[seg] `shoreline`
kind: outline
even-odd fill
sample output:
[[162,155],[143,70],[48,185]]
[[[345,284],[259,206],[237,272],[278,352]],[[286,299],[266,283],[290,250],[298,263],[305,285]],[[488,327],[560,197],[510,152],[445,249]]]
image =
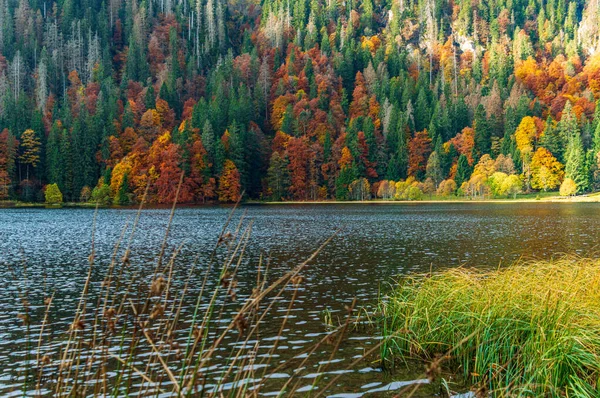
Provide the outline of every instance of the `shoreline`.
[[[538,197],[525,197],[513,199],[473,199],[461,198],[439,199],[435,198],[420,200],[383,200],[379,199],[362,201],[340,201],[334,200],[312,201],[270,201],[250,200],[241,202],[240,205],[257,206],[313,205],[407,205],[430,204],[498,204],[511,203],[515,204],[522,203],[600,203],[600,193],[595,193],[588,195],[577,196],[571,197],[552,196]],[[91,203],[68,202],[60,205],[47,205],[44,203],[33,203],[13,201],[0,201],[0,209],[55,208],[75,208],[92,209],[96,208],[96,203]],[[234,206],[230,203],[217,203],[189,204],[183,203],[177,205],[177,207],[186,208],[196,208],[222,206]],[[135,209],[139,206],[137,205],[124,206],[110,205],[99,205],[98,208],[107,209]],[[145,209],[164,209],[173,207],[169,204],[164,204],[160,205],[146,205]]]

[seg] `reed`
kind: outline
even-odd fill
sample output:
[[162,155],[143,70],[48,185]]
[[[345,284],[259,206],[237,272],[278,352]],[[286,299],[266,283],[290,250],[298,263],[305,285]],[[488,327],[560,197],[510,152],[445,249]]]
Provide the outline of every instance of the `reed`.
[[[216,241],[213,251],[207,256],[198,254],[192,264],[180,265],[177,260],[182,247],[169,245],[171,225],[176,209],[173,204],[166,230],[154,264],[150,267],[137,265],[131,254],[131,245],[142,213],[143,201],[134,218],[126,223],[115,245],[109,264],[98,264],[95,253],[94,228],[86,278],[68,328],[58,331],[54,323],[55,307],[60,307],[61,292],[48,292],[43,304],[43,313],[38,317],[32,316],[26,289],[20,292],[23,305],[22,320],[27,352],[34,352],[34,359],[27,358],[21,386],[23,395],[58,396],[199,396],[218,397],[258,396],[266,389],[273,391],[271,376],[283,369],[275,354],[277,342],[261,356],[257,355],[263,335],[261,328],[271,316],[281,299],[289,300],[288,312],[276,329],[277,338],[285,333],[287,320],[304,280],[302,274],[335,235],[326,240],[311,256],[279,277],[271,277],[269,263],[261,257],[256,266],[256,284],[249,294],[238,287],[238,271],[246,265],[246,248],[251,236],[252,222],[234,208]],[[307,351],[301,366],[314,354],[329,350],[331,358],[335,355],[352,319],[352,305],[345,323],[329,329],[326,336]],[[292,373],[277,389],[282,396],[294,394],[302,378]],[[26,274],[26,262],[21,273]],[[239,308],[231,313],[232,306]]]
[[600,397],[600,260],[569,257],[556,260],[547,261],[522,262],[506,268],[489,271],[461,268],[431,274],[410,276],[401,280],[390,295],[381,301],[379,326],[386,342],[381,347],[382,358],[389,364],[409,358],[417,358],[429,361],[428,376],[433,377],[442,364],[463,375],[480,396],[495,396]]

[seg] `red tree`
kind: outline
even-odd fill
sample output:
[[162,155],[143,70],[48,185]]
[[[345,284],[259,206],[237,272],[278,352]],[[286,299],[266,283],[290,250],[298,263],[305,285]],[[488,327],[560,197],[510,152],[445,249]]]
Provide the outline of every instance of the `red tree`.
[[310,156],[308,143],[306,137],[294,138],[290,139],[287,148],[289,161],[290,181],[291,183],[289,189],[292,196],[295,200],[306,200],[308,193],[308,167]]
[[431,140],[428,135],[427,130],[416,133],[414,137],[410,141],[408,146],[409,152],[409,161],[408,174],[417,178],[420,178],[425,171],[427,160],[431,151]]

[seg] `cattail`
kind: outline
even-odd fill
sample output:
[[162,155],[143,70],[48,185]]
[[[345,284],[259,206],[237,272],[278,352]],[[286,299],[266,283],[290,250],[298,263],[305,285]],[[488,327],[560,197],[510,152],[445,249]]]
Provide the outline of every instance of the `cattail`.
[[150,319],[155,319],[162,316],[164,313],[164,309],[161,304],[156,304],[150,316]]
[[150,294],[153,296],[160,296],[162,293],[166,285],[166,283],[165,279],[161,276],[152,282],[150,289]]

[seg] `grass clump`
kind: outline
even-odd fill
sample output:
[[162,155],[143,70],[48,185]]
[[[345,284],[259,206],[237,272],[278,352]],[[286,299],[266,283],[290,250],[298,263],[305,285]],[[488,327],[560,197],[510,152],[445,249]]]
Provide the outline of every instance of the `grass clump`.
[[448,270],[440,273],[408,277],[399,283],[392,295],[381,303],[382,315],[381,327],[386,342],[382,347],[383,360],[408,357],[430,360],[436,365],[443,361],[455,371],[461,373],[484,396],[490,393],[494,396],[600,397],[600,260],[572,258],[558,260],[523,263],[499,270],[487,271],[461,268]]

